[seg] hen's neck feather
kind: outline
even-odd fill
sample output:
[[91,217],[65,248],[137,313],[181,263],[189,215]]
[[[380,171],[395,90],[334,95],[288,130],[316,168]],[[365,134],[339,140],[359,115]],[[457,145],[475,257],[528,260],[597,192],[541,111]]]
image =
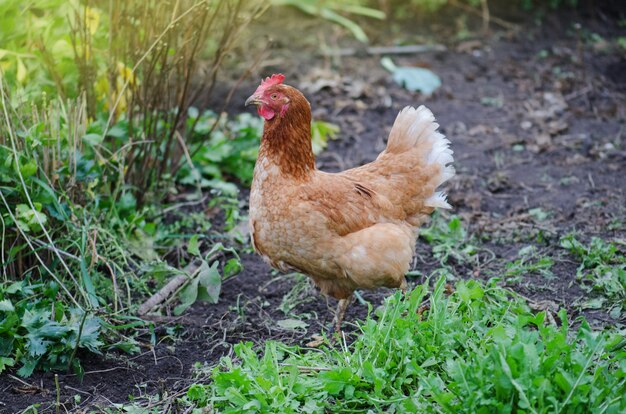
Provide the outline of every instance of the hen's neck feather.
[[265,122],[259,153],[259,159],[265,158],[274,163],[280,168],[282,174],[298,179],[307,179],[315,171],[315,161],[311,141],[311,115],[309,103],[302,96],[296,96],[291,99],[290,105],[283,118],[278,114],[271,120]]

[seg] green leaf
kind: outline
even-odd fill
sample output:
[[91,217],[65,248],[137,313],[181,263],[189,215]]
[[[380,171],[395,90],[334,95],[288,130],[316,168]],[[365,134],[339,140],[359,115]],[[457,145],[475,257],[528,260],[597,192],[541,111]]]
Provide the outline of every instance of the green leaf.
[[198,275],[198,279],[201,287],[201,299],[210,303],[214,304],[218,302],[221,289],[222,279],[218,269],[219,261],[214,261],[210,268],[205,260],[203,261]]
[[190,254],[200,257],[201,255],[199,248],[199,235],[195,233],[190,239],[188,243],[187,249]]
[[12,303],[9,299],[5,299],[0,301],[0,311],[9,312],[11,312],[15,310],[15,309]]
[[104,139],[104,138],[101,134],[93,133],[88,133],[82,137],[82,140],[89,145],[94,146],[101,145]]
[[460,297],[464,302],[469,302],[475,299],[480,299],[484,296],[484,291],[482,287],[477,283],[473,281],[466,282],[462,282],[458,283],[456,290]]
[[386,16],[384,12],[373,8],[356,5],[346,4],[341,8],[347,12],[357,14],[374,18],[381,20],[385,19]]
[[29,334],[25,337],[27,338],[27,343],[26,347],[29,351],[29,355],[33,357],[39,357],[43,355],[46,351],[48,347],[51,343],[51,341],[45,339],[41,336],[37,334]]
[[35,160],[34,159],[30,159],[27,163],[24,164],[20,164],[19,171],[20,169],[20,173],[24,179],[26,179],[34,175],[37,171],[37,165]]
[[226,263],[223,270],[224,275],[224,279],[235,275],[239,273],[243,268],[241,261],[237,258],[230,258]]
[[235,184],[226,182],[221,180],[207,180],[206,183],[207,186],[221,193],[226,196],[236,197],[239,192],[239,189]]
[[38,363],[40,358],[25,358],[23,359],[22,360],[23,364],[21,368],[17,371],[18,375],[25,378],[29,377],[33,372]]
[[[104,344],[99,339],[102,322],[100,318],[88,314],[83,323],[83,315],[81,311],[72,312],[72,327],[76,335],[80,332],[79,345],[80,347],[85,348],[94,353],[100,354],[99,348]],[[80,327],[81,323],[82,323],[82,331],[80,331]],[[73,346],[75,346],[75,339]]]
[[127,192],[122,195],[117,203],[117,207],[121,210],[124,211],[134,210],[137,206],[137,202],[135,197],[132,193],[128,192]]
[[17,61],[17,71],[16,78],[18,82],[22,83],[26,80],[27,72],[26,66],[24,64],[22,60],[18,56]]
[[47,223],[47,216],[39,210],[41,209],[41,204],[35,203],[34,204],[35,209],[30,208],[27,204],[19,204],[16,206],[15,215],[17,219],[17,225],[25,232],[38,232],[42,230],[42,226]]
[[583,302],[581,306],[585,309],[602,309],[607,300],[606,299],[605,297],[596,297]]
[[110,128],[107,132],[107,136],[120,139],[125,138],[127,138],[128,134],[127,129],[124,128],[120,125],[114,125],[114,126]]
[[312,137],[311,141],[314,154],[319,154],[327,147],[328,143],[328,139],[337,139],[337,135],[341,129],[337,125],[317,120],[313,120],[311,125]]
[[[518,403],[521,408],[530,408],[531,406],[530,402],[521,384],[514,378],[510,367],[507,361],[501,352],[499,355],[501,365],[503,372],[511,383],[515,388],[518,392],[520,400]],[[535,412],[534,409],[530,411]]]
[[550,217],[551,213],[548,211],[546,211],[541,208],[533,208],[528,211],[529,215],[533,217],[535,220],[540,221],[544,221]]
[[331,371],[323,372],[318,377],[323,381],[324,389],[333,395],[338,395],[351,381],[353,374],[350,368],[346,367],[342,368],[339,368]]
[[321,17],[339,24],[343,26],[350,31],[355,38],[363,43],[367,43],[369,39],[363,30],[358,24],[351,20],[338,14],[331,10],[327,9],[321,9],[319,13]]
[[440,87],[442,83],[440,78],[435,73],[428,69],[417,67],[398,67],[388,57],[384,57],[381,61],[382,66],[391,72],[395,82],[406,89],[412,92],[419,91],[427,95],[431,95],[434,91]]
[[199,111],[196,107],[192,106],[191,105],[188,109],[188,118],[194,120],[199,117]]
[[5,291],[8,294],[15,294],[15,293],[24,291],[24,289],[23,282],[14,282],[8,286]]
[[190,281],[186,287],[181,291],[180,295],[180,299],[181,303],[175,307],[174,312],[175,315],[180,315],[192,305],[196,300],[198,296],[198,287],[199,279],[196,277]]
[[309,326],[308,325],[307,323],[301,320],[297,319],[285,319],[277,321],[277,325],[281,328],[287,330],[292,330],[305,329]]
[[181,303],[173,310],[176,315],[180,315],[187,309],[197,300],[202,300],[213,304],[218,302],[222,280],[218,268],[220,262],[216,261],[209,267],[207,262],[203,260],[195,276],[183,290],[180,296]]
[[5,367],[10,367],[14,366],[15,362],[16,361],[12,358],[4,357],[0,357],[0,373],[1,373],[7,368]]
[[83,285],[88,297],[89,301],[91,305],[94,309],[99,307],[99,303],[95,288],[90,274],[87,268],[85,258],[83,257],[80,262],[81,278]]
[[187,397],[192,401],[198,402],[202,402],[206,401],[207,395],[206,389],[203,385],[199,384],[192,384],[188,390],[187,393]]

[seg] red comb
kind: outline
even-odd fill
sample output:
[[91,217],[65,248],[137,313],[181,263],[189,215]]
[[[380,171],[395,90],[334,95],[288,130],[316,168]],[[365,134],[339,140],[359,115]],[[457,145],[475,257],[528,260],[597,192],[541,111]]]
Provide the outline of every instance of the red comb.
[[283,84],[282,83],[285,77],[283,74],[274,74],[270,77],[268,77],[261,81],[261,83],[255,92],[255,94],[261,93],[267,88],[273,85]]

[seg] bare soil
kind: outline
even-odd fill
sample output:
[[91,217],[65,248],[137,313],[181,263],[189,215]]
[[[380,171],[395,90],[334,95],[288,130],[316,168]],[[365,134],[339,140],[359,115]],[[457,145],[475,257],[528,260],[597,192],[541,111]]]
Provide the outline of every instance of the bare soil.
[[[626,35],[626,28],[618,26],[619,13],[614,8],[566,10],[547,16],[539,27],[527,19],[516,34],[495,31],[490,37],[456,40],[455,24],[427,25],[416,31],[396,26],[410,43],[424,38],[446,44],[447,51],[393,57],[396,64],[428,67],[441,77],[443,86],[430,98],[398,87],[379,63],[379,57],[360,54],[337,61],[317,55],[319,44],[295,37],[280,39],[261,73],[284,72],[289,83],[302,89],[310,100],[316,118],[339,124],[342,134],[318,159],[319,168],[334,171],[372,161],[384,147],[387,134],[399,109],[407,105],[425,104],[435,113],[442,130],[452,141],[458,174],[449,186],[450,201],[471,235],[480,240],[481,260],[473,263],[457,263],[454,267],[456,278],[488,278],[502,275],[505,264],[516,259],[519,249],[532,243],[555,260],[552,279],[536,274],[524,275],[521,280],[500,282],[530,299],[539,308],[566,308],[573,318],[583,313],[596,326],[622,324],[626,321],[612,319],[605,310],[582,310],[579,305],[587,294],[576,281],[577,262],[557,245],[560,237],[574,230],[585,243],[595,236],[608,240],[626,240],[626,49],[615,46],[617,37]],[[329,331],[334,304],[296,276],[275,274],[255,255],[243,254],[244,271],[224,284],[218,305],[196,304],[181,318],[163,318],[156,322],[157,345],[153,350],[146,344],[140,355],[130,356],[115,353],[81,356],[86,373],[81,383],[76,376],[59,372],[60,400],[66,409],[79,411],[128,401],[129,395],[173,394],[192,381],[192,367],[196,362],[210,366],[232,351],[233,344],[248,340],[260,345],[270,338],[305,345],[316,334]],[[20,381],[13,372],[0,380],[0,413],[18,412],[33,403],[41,403],[40,412],[53,412],[56,390],[53,373],[39,373]],[[428,244],[420,239],[414,267],[424,275],[439,267]],[[346,319],[346,332],[354,332],[349,322],[366,317],[369,307],[358,301],[350,306]],[[243,99],[257,86],[251,81],[237,92],[231,112],[243,111]],[[374,41],[385,45],[398,36],[385,27],[372,32]],[[361,292],[363,300],[377,306],[390,291]],[[301,329],[285,329],[278,323],[295,315],[309,325]],[[333,42],[334,27],[321,39]],[[265,22],[284,17],[275,13],[265,17]],[[548,216],[540,217],[530,212],[538,208]],[[316,21],[303,19],[313,31]],[[410,280],[412,284],[424,282],[419,276]],[[447,17],[451,24],[458,21],[454,14]]]

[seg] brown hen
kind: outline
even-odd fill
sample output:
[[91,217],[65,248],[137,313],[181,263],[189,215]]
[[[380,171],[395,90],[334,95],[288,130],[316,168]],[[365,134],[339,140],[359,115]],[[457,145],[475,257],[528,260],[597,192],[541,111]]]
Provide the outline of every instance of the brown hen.
[[355,289],[383,287],[407,289],[405,276],[413,256],[419,227],[436,208],[450,208],[444,193],[436,191],[439,186],[454,175],[452,151],[446,138],[435,130],[439,128],[430,110],[423,106],[417,108],[407,107],[400,111],[390,132],[386,149],[371,163],[338,173],[327,173],[316,169],[311,142],[311,105],[298,90],[282,83],[284,75],[274,75],[265,79],[245,104],[257,104],[258,113],[265,119],[264,129],[250,195],[250,230],[254,249],[273,267],[282,271],[294,270],[310,276],[323,293],[339,300],[334,327],[339,332],[346,308]]

